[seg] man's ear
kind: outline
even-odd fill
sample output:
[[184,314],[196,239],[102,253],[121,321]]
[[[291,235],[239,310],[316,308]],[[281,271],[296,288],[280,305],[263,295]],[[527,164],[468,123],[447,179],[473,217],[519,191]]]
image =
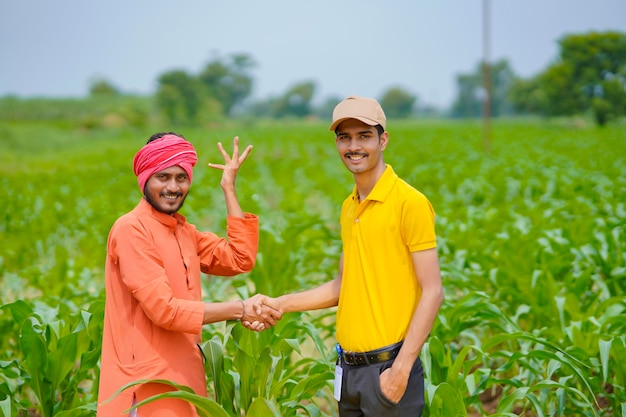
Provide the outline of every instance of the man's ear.
[[389,137],[388,133],[386,130],[380,137],[381,150],[385,150],[386,147],[388,143]]

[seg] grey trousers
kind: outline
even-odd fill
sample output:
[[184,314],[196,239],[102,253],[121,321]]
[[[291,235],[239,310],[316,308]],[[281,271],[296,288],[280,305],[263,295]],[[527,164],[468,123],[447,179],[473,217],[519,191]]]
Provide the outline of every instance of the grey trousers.
[[424,382],[423,371],[420,359],[418,357],[411,371],[406,391],[398,404],[394,403],[384,396],[380,387],[380,374],[393,364],[393,360],[372,365],[356,366],[351,366],[341,362],[341,366],[343,371],[341,391],[341,398],[339,402],[339,417],[421,417],[424,406]]

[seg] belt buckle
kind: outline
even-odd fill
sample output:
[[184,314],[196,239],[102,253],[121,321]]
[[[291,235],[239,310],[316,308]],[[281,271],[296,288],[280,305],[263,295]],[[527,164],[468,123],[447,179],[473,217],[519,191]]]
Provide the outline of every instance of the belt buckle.
[[357,365],[357,352],[343,351],[343,355],[344,361],[349,365],[353,365],[351,366]]

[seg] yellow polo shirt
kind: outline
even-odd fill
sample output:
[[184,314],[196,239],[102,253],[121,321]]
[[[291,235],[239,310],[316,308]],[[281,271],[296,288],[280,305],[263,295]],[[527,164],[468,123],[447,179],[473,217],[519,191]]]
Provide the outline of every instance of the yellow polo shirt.
[[436,247],[436,239],[434,222],[435,214],[428,198],[397,176],[389,164],[383,174],[367,198],[359,203],[356,187],[348,198],[343,202],[340,221],[344,260],[341,290],[337,314],[337,340],[344,350],[362,352],[377,349],[397,342],[405,338],[411,319],[421,296],[421,290],[415,274],[411,253]]

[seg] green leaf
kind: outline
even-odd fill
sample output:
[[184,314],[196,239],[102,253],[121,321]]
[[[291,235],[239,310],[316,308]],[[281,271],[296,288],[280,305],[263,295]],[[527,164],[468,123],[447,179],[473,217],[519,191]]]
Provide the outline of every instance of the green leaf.
[[32,317],[24,321],[20,337],[20,348],[25,358],[22,366],[28,373],[29,383],[40,403],[42,415],[48,417],[52,416],[53,394],[50,379],[48,373],[48,354],[45,341],[41,333],[35,330],[35,326],[40,324]]
[[298,410],[302,410],[310,417],[320,417],[322,414],[320,409],[316,404],[312,403],[307,403],[305,404],[298,404],[294,407]]
[[22,322],[28,318],[28,317],[32,316],[34,312],[31,306],[22,300],[18,300],[12,303],[3,305],[0,308],[0,309],[5,310],[9,310],[14,319],[17,324],[21,326]]
[[210,379],[214,381],[215,394],[216,396],[215,400],[219,402],[220,393],[218,388],[220,385],[223,372],[223,350],[219,339],[213,338],[205,343],[201,348],[206,359],[205,364],[205,368]]
[[271,417],[269,416],[277,417],[281,417],[281,413],[276,408],[276,406],[266,399],[257,397],[258,398],[254,398],[246,414],[246,417]]
[[12,417],[12,413],[11,398],[9,397],[4,398],[6,399],[0,400],[0,410],[2,417]]
[[318,351],[321,355],[324,362],[329,360],[326,353],[326,342],[322,339],[321,334],[311,323],[305,322],[301,322],[302,330],[304,330],[305,334],[309,335],[311,339],[314,343]]
[[57,349],[48,355],[49,377],[53,389],[56,389],[74,367],[77,359],[78,353],[77,345],[78,335],[77,333],[71,333],[59,339]]
[[467,411],[462,397],[460,392],[450,384],[444,382],[438,385],[434,393],[429,409],[431,417],[467,417]]
[[330,386],[330,381],[334,381],[334,372],[328,371],[322,374],[313,374],[299,380],[294,390],[290,393],[290,397],[300,399],[298,400],[303,400],[311,398],[320,390],[326,387]]
[[601,339],[599,342],[599,350],[602,368],[603,382],[606,383],[608,379],[609,369],[609,363],[611,348],[614,339],[606,340]]
[[169,398],[184,400],[195,406],[196,410],[201,417],[230,417],[226,410],[213,400],[207,398],[185,390],[181,390],[177,391],[172,391],[152,396],[138,403],[124,412],[129,412],[133,409],[160,399]]
[[90,405],[86,405],[82,406],[69,410],[61,411],[56,413],[54,417],[96,417],[96,407],[94,403]]
[[114,392],[110,398],[104,400],[103,403],[105,404],[109,402],[122,392],[131,387],[147,383],[154,383],[167,385],[172,387],[178,390],[193,393],[193,389],[187,386],[179,384],[175,382],[169,380],[157,379],[152,380],[145,379],[133,381],[124,385]]
[[[478,351],[479,355],[477,355],[478,357],[482,356],[482,352],[473,346],[469,345],[463,347],[454,361],[454,362],[450,368],[446,382],[447,382],[455,386],[457,382],[463,382],[461,377],[463,374],[461,368],[469,365],[473,362],[466,357],[473,351]],[[480,359],[476,359],[477,361]]]
[[519,401],[525,398],[529,390],[529,387],[521,387],[523,388],[514,389],[510,394],[504,395],[501,397],[497,407],[497,412],[506,412],[511,411],[515,402]]

